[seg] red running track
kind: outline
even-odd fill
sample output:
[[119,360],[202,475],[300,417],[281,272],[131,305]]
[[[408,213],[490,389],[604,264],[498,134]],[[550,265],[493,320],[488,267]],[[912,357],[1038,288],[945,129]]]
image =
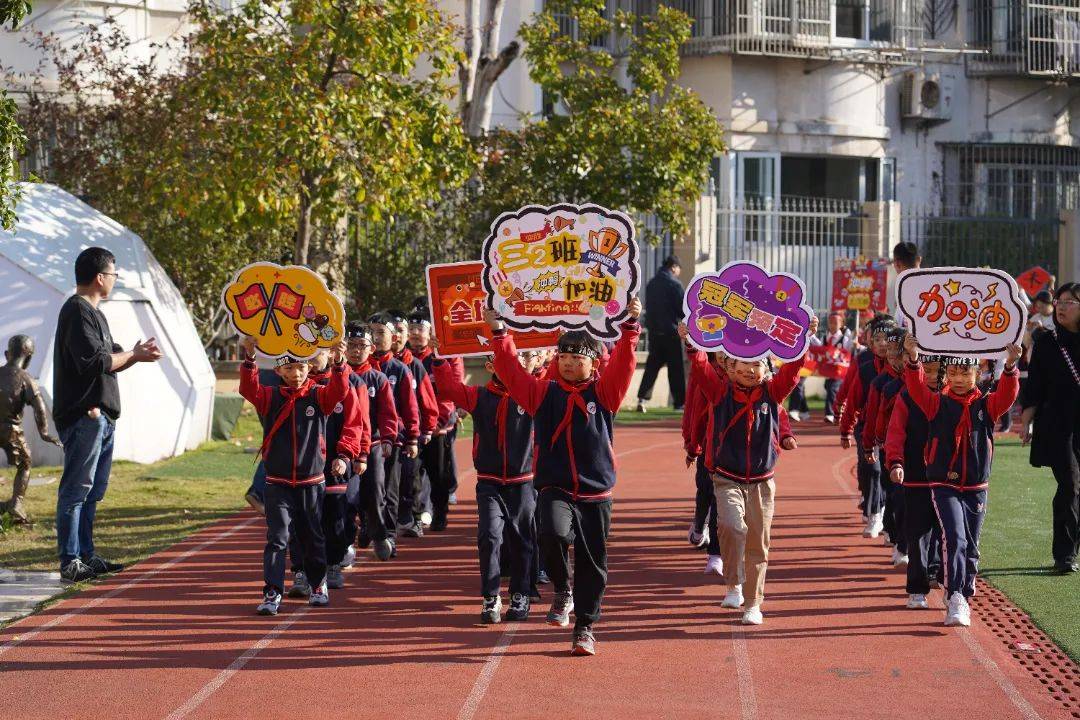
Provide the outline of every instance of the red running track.
[[[526,624],[479,625],[478,566],[475,554],[472,473],[463,471],[459,498],[447,532],[402,542],[398,559],[383,565],[366,552],[341,591],[332,591],[330,608],[310,609],[301,601],[287,601],[276,619],[253,615],[260,594],[261,522],[247,513],[210,528],[79,595],[0,631],[0,706],[8,718],[228,718],[261,717],[371,718],[790,718],[1052,718],[1068,716],[977,618],[968,630],[943,628],[941,610],[905,611],[902,574],[893,570],[881,542],[862,539],[850,475],[851,457],[836,448],[835,433],[800,426],[802,448],[781,458],[764,626],[743,628],[736,612],[719,608],[723,585],[702,574],[705,557],[686,546],[685,536],[692,509],[693,484],[675,428],[623,426],[616,431],[620,468],[610,550],[610,582],[602,620],[597,624],[598,656],[572,659],[569,632],[543,624],[549,593]],[[462,468],[471,467],[461,443]]]

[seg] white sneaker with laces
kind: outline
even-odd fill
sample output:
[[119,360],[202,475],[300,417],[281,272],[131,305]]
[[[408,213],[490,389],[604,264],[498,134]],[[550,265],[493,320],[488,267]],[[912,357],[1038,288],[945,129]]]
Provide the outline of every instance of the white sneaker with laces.
[[272,616],[277,614],[282,599],[280,594],[274,591],[264,593],[263,601],[257,607],[256,614],[267,616]]
[[313,588],[309,598],[309,605],[314,606],[326,606],[329,602],[328,590],[326,581],[325,581],[317,587]]
[[351,545],[347,549],[344,557],[341,563],[341,568],[349,568],[354,564],[356,556],[355,548]]
[[723,564],[721,556],[717,555],[709,555],[708,558],[704,574],[714,574],[718,576],[723,576]]
[[431,512],[423,511],[420,517],[420,521],[423,527],[426,528],[430,527],[433,519]]
[[824,416],[824,418],[825,422],[829,424],[835,424],[835,416],[831,414],[828,414]]
[[970,608],[966,600],[960,592],[953,592],[949,597],[944,626],[970,626]]
[[763,622],[763,616],[759,606],[753,606],[746,609],[743,614],[741,621],[742,624],[747,625],[761,625]]
[[906,567],[909,563],[909,559],[908,555],[899,551],[898,549],[894,548],[892,555],[892,563],[895,568]]
[[909,595],[906,605],[907,609],[928,609],[929,606],[927,598],[925,594],[916,594],[914,593]]
[[879,537],[883,529],[883,511],[878,511],[869,516],[866,527],[863,532],[864,537],[875,538]]
[[721,608],[727,608],[736,609],[742,606],[744,599],[741,583],[729,588],[727,593],[721,604]]
[[797,422],[801,422],[802,418],[799,411],[789,411],[788,414],[791,421]]
[[703,547],[708,544],[710,538],[709,528],[705,525],[699,533],[693,523],[691,523],[688,533],[688,541],[690,545],[699,548]]

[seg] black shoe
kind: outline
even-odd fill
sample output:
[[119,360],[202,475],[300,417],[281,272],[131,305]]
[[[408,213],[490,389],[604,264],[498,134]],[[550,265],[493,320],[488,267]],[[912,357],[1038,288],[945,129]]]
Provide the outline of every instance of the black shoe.
[[374,543],[374,552],[377,558],[381,561],[386,561],[393,557],[395,548],[395,542],[390,538],[386,538]]
[[1076,561],[1059,561],[1055,562],[1055,569],[1058,573],[1065,574],[1071,574],[1080,571],[1080,567]]
[[120,572],[125,567],[121,564],[109,561],[97,555],[93,555],[89,560],[83,562],[98,575]]
[[361,528],[359,531],[356,545],[362,549],[367,549],[371,545],[372,539],[366,528]]
[[505,616],[506,620],[511,621],[525,621],[528,619],[530,610],[530,598],[524,594],[514,593],[511,598],[510,607]]
[[590,627],[587,626],[575,629],[574,638],[571,654],[577,656],[590,656],[595,655],[595,638]]
[[433,518],[430,528],[430,530],[437,532],[445,531],[448,524],[448,519],[446,515],[440,515]]
[[400,533],[406,537],[417,538],[422,538],[424,534],[422,523],[418,520],[414,520],[412,524],[404,528]]
[[60,575],[62,580],[66,582],[80,582],[89,580],[94,578],[98,575],[93,569],[81,561],[82,560],[77,558],[72,560],[66,565],[61,568]]
[[537,584],[550,584],[550,579],[548,575],[545,571],[541,570],[538,573]]

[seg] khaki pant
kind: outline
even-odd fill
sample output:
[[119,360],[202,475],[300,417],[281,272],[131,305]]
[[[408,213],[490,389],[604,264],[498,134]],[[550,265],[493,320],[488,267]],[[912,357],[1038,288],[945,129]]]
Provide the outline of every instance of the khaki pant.
[[737,483],[713,473],[712,477],[716,501],[720,545],[725,575],[729,588],[742,583],[746,608],[760,605],[764,598],[764,587],[775,498],[775,484],[773,480],[750,484]]

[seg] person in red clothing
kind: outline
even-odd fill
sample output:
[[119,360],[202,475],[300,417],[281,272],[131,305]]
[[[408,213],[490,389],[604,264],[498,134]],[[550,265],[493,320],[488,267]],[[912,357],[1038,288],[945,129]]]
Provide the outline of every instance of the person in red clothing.
[[[484,387],[464,384],[460,365],[438,358],[433,363],[434,375],[441,390],[455,405],[473,416],[473,460],[477,475],[476,493],[478,518],[477,541],[481,574],[482,623],[497,623],[502,621],[502,603],[499,589],[503,557],[508,558],[511,598],[506,620],[523,621],[529,617],[533,585],[536,548],[534,528],[536,494],[533,484],[533,419],[510,397],[505,385],[494,371],[493,361],[485,364],[492,378]],[[531,374],[538,358],[534,352],[522,352],[519,356],[522,367]]]
[[[242,342],[246,360],[241,365],[240,394],[255,407],[263,426],[264,437],[260,452],[266,467],[267,479],[264,502],[268,531],[263,560],[264,585],[263,598],[256,611],[262,615],[276,615],[281,601],[285,578],[285,558],[290,528],[297,534],[304,554],[304,569],[311,588],[308,602],[316,607],[329,603],[326,579],[326,554],[321,515],[325,478],[326,420],[350,392],[349,371],[344,362],[344,342],[330,353],[333,366],[330,383],[320,386],[309,378],[310,365],[305,361],[287,356],[277,358],[276,372],[283,381],[280,387],[264,387],[260,384],[255,359],[255,338],[245,337]],[[342,475],[348,471],[349,458],[337,457],[331,463],[332,473]]]
[[[908,362],[904,372],[906,391],[928,420],[928,441],[925,453],[927,479],[931,486],[931,497],[942,531],[942,556],[947,604],[945,626],[970,625],[970,609],[967,599],[974,595],[979,556],[979,543],[986,506],[993,454],[993,434],[996,421],[1015,401],[1020,387],[1016,363],[1023,349],[1017,344],[1008,345],[1005,369],[995,390],[985,395],[977,388],[978,362],[977,358],[945,357],[945,388],[936,394],[926,386],[924,369],[918,361],[916,338],[910,334],[904,344]],[[900,468],[898,480],[904,481],[904,473]]]
[[[547,617],[548,623],[566,628],[572,611],[576,614],[572,655],[595,655],[595,638],[591,626],[599,619],[607,578],[607,536],[610,526],[613,490],[616,482],[613,419],[628,391],[636,364],[635,349],[640,332],[641,301],[635,296],[628,305],[628,319],[622,325],[620,338],[602,375],[595,372],[602,346],[598,340],[581,331],[569,331],[559,338],[557,363],[559,375],[554,381],[537,378],[521,367],[512,338],[494,310],[488,310],[485,316],[493,332],[494,370],[506,385],[511,398],[535,419],[535,485],[539,494],[537,513],[540,546],[545,568],[554,585],[554,599]],[[574,544],[574,584],[570,589],[569,545]]]
[[[857,438],[862,436],[865,420],[864,411],[871,383],[886,366],[887,337],[889,330],[895,325],[891,317],[880,313],[868,325],[869,348],[852,363],[845,383],[846,397],[840,419],[841,446],[847,450],[853,443],[853,435]],[[861,507],[867,523],[863,531],[865,537],[877,538],[883,530],[885,498],[879,464],[867,462],[864,454],[860,450],[857,454],[857,470],[858,482],[862,497]]]
[[[437,381],[433,383],[438,406],[438,422],[432,438],[422,449],[421,458],[423,469],[430,483],[432,511],[431,530],[438,532],[447,528],[449,506],[452,500],[456,503],[457,476],[453,449],[458,419],[455,406],[445,393],[440,392]],[[430,315],[426,307],[421,306],[414,309],[409,315],[409,347],[413,355],[420,361],[430,374],[434,360],[434,340]],[[450,361],[460,366],[461,358],[455,358]]]
[[[780,406],[797,383],[806,356],[784,364],[775,376],[767,377],[767,362],[763,360],[749,361],[730,359],[731,381],[725,382],[709,368],[704,352],[691,353],[691,377],[711,405],[704,449],[705,466],[711,475],[715,494],[727,593],[721,607],[736,608],[746,605],[742,618],[743,624],[762,624],[765,574],[767,566],[775,492],[773,472],[781,448],[793,449],[797,446],[793,438],[780,439]],[[688,332],[685,323],[680,323],[679,333],[685,342]],[[816,333],[818,320],[812,315],[809,332]],[[749,598],[744,598],[743,585],[749,585]]]

